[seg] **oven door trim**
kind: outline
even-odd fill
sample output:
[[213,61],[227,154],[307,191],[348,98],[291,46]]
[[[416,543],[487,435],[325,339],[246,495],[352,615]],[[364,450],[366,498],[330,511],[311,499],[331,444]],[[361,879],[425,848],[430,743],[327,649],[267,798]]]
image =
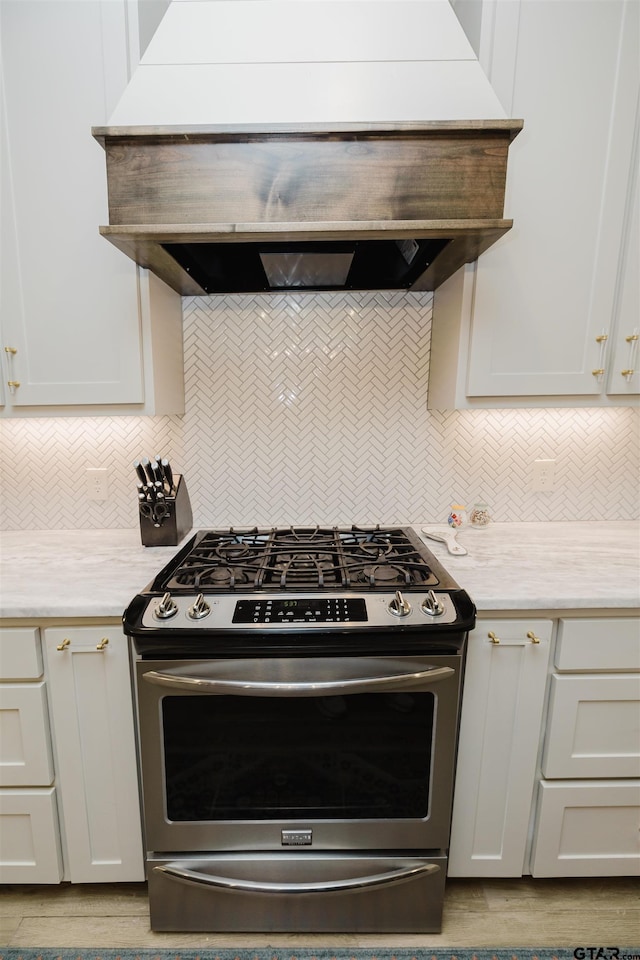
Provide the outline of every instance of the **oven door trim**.
[[[362,658],[370,666],[374,660],[379,675],[387,676],[395,670],[399,689],[406,690],[406,674],[415,679],[411,691],[430,693],[434,696],[434,717],[431,748],[431,778],[429,786],[428,814],[425,818],[379,819],[300,819],[192,821],[170,821],[167,815],[164,776],[163,699],[172,696],[202,697],[212,696],[211,692],[198,688],[173,690],[163,684],[144,682],[144,674],[180,670],[187,674],[205,661],[161,661],[139,660],[136,665],[141,767],[147,850],[160,852],[216,850],[240,852],[283,849],[283,831],[312,830],[312,844],[300,848],[306,850],[445,850],[448,846],[463,659],[458,655]],[[290,668],[310,672],[314,659],[299,658],[291,662]],[[215,670],[229,661],[211,661],[206,667]],[[331,661],[339,671],[341,661],[359,658],[336,658]],[[393,686],[384,686],[384,692],[393,692]],[[317,690],[317,696],[327,696],[325,690]],[[289,677],[292,684],[299,678]]]

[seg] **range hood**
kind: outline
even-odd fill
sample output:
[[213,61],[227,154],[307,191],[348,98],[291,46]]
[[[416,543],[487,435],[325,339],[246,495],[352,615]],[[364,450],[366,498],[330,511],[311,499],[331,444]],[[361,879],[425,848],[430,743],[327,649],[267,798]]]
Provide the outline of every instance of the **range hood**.
[[[503,216],[508,148],[523,122],[506,118],[481,70],[465,37],[447,0],[375,0],[315,0],[275,1],[174,0],[110,124],[91,131],[105,149],[110,219],[99,231],[125,254],[153,272],[182,295],[323,290],[433,290],[464,263],[475,259],[512,227]],[[296,33],[295,18],[313,18],[314,10],[341,16],[354,34],[364,15],[373,16],[380,35],[349,47],[349,69],[344,65],[345,50],[321,37],[290,46],[278,33],[260,50],[269,49],[269,61],[256,64],[251,39],[262,34],[277,8]],[[326,97],[305,102],[304,83],[325,84]],[[284,76],[292,86],[289,105],[273,107]],[[244,16],[243,47],[233,48],[232,21]],[[212,51],[202,40],[222,35],[228,36],[231,47]],[[344,84],[361,97],[345,109]],[[400,97],[402,84],[410,84],[411,96]],[[412,41],[398,39],[408,27]],[[247,81],[260,76],[259,89]]]

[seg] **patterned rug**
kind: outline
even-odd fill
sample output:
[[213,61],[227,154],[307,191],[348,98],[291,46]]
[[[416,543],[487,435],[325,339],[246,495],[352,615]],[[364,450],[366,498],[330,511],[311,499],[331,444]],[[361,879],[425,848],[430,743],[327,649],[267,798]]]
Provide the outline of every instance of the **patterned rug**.
[[27,949],[13,948],[0,949],[0,960],[640,960],[640,948],[579,947],[574,950],[569,948],[531,948],[513,947],[466,949],[415,949],[323,948],[319,949],[303,948],[264,948],[233,949],[229,948],[196,950],[162,949],[141,949],[31,948]]

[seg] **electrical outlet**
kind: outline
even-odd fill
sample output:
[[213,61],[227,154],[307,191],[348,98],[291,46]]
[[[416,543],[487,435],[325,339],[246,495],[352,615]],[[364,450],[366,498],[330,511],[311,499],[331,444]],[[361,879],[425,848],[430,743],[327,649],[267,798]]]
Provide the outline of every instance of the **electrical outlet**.
[[552,492],[555,488],[555,459],[539,459],[533,462],[533,469],[531,479],[531,489],[535,492]]
[[87,468],[85,474],[87,499],[95,501],[103,501],[108,498],[107,485],[107,468]]

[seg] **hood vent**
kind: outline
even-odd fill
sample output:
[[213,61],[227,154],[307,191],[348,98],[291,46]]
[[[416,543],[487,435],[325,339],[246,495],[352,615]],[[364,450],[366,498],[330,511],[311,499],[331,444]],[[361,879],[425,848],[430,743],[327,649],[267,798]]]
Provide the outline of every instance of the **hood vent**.
[[233,126],[94,127],[93,134],[105,149],[109,200],[109,224],[100,228],[101,233],[129,257],[149,269],[182,295],[246,292],[394,289],[432,291],[464,263],[475,259],[509,229],[513,221],[503,219],[508,147],[523,125],[520,120],[488,120],[350,124],[281,124]]

